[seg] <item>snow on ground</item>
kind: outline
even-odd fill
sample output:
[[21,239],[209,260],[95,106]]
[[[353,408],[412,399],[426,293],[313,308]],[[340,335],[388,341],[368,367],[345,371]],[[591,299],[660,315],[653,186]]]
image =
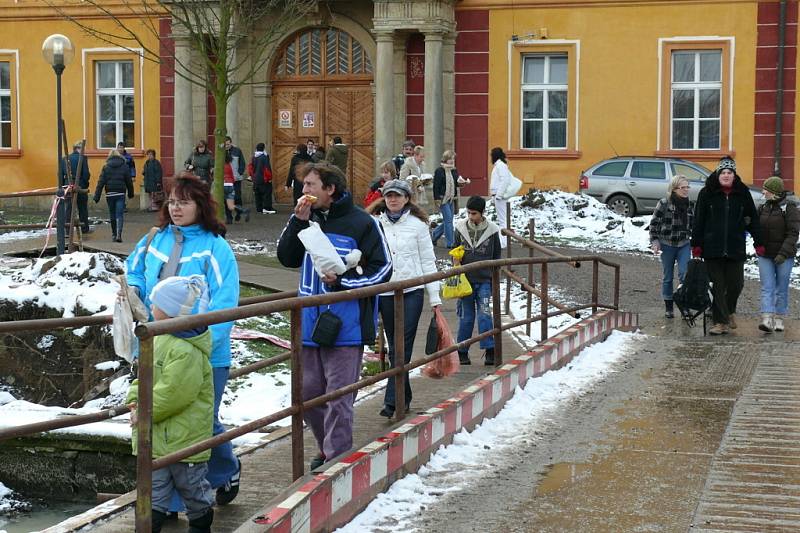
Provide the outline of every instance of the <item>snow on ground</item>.
[[[46,236],[48,230],[42,229],[41,230],[19,231],[13,231],[0,234],[0,243],[9,242],[17,240],[38,238]],[[55,230],[52,230],[52,238],[55,238]]]
[[603,342],[584,349],[569,365],[528,381],[524,389],[517,388],[515,394],[496,417],[486,420],[469,434],[465,429],[455,436],[452,445],[440,447],[418,474],[411,474],[393,484],[387,492],[378,495],[363,512],[337,531],[343,533],[363,533],[371,531],[415,531],[414,519],[448,493],[457,493],[479,476],[494,457],[513,456],[514,447],[519,443],[543,438],[537,431],[546,420],[557,415],[557,411],[574,397],[587,391],[604,376],[616,371],[615,364],[631,352],[645,335],[615,331]]
[[[0,517],[4,516],[13,515],[30,509],[31,503],[18,499],[14,491],[7,487],[0,481]],[[4,525],[4,521],[0,520],[0,526]]]

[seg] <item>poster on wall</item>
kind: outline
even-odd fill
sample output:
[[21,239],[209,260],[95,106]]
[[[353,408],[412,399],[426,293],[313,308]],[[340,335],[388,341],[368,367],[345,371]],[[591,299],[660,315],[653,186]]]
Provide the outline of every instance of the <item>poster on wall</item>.
[[278,128],[292,128],[292,110],[285,110],[283,109],[278,111]]
[[303,117],[302,128],[314,128],[315,124],[315,113],[310,111],[305,111],[307,112],[303,112]]

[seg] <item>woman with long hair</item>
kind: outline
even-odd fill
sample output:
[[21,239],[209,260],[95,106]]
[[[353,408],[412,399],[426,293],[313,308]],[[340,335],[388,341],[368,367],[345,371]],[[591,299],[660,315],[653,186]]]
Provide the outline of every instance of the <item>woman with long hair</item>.
[[678,267],[678,276],[681,283],[684,278],[691,253],[689,244],[694,213],[694,203],[689,201],[689,194],[690,188],[688,179],[682,175],[676,175],[670,182],[667,193],[667,197],[659,200],[652,217],[650,224],[650,230],[651,250],[657,255],[660,251],[663,273],[661,294],[665,304],[665,318],[674,318],[673,289],[674,267],[677,261]]
[[432,231],[432,239],[434,246],[444,233],[447,248],[453,248],[455,235],[453,226],[454,204],[458,194],[458,188],[470,182],[460,177],[455,166],[456,153],[449,149],[442,154],[441,164],[434,173],[433,184],[433,192],[434,202],[442,216],[442,223]]
[[[412,188],[406,180],[395,179],[386,182],[382,189],[383,198],[374,202],[368,207],[367,212],[377,217],[382,226],[389,249],[392,253],[393,269],[390,281],[401,281],[436,272],[434,249],[428,231],[428,218],[426,213],[412,201]],[[403,295],[404,331],[404,363],[410,363],[414,342],[424,302],[424,293],[422,287],[412,287],[405,290]],[[380,294],[379,307],[388,343],[390,362],[394,365],[394,340],[395,336],[394,325],[394,293]],[[390,418],[395,414],[395,378],[391,377],[387,385],[384,402],[380,415]],[[424,285],[432,308],[441,305],[438,281]],[[405,373],[405,403],[406,410],[413,398],[408,373]]]
[[[512,176],[507,163],[506,155],[500,146],[491,149],[491,159],[493,166],[490,183],[490,192],[494,201],[495,208],[497,219],[497,225],[501,228],[507,228],[508,200],[503,197],[505,191]],[[507,247],[507,237],[500,232],[499,236],[501,248]]]
[[[208,312],[237,307],[239,297],[239,270],[233,252],[224,238],[226,227],[216,218],[216,204],[207,185],[196,176],[188,172],[183,172],[167,184],[166,201],[160,210],[158,226],[139,241],[127,260],[127,283],[137,290],[146,307],[150,309],[150,295],[154,287],[160,280],[173,276],[203,275],[208,286],[209,294]],[[231,361],[231,338],[232,321],[210,326],[212,341],[211,363],[214,383],[214,413],[213,430],[215,435],[223,432],[224,428],[219,420],[219,406],[227,382]],[[207,478],[213,488],[217,489],[216,504],[225,505],[237,495],[241,467],[229,441],[212,449]]]

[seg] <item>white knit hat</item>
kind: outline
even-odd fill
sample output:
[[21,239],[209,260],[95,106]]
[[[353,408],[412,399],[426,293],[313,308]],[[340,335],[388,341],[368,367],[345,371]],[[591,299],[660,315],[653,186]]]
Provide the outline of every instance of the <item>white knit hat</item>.
[[208,288],[204,277],[200,275],[193,275],[188,277],[176,276],[166,278],[155,285],[150,296],[151,303],[169,317],[173,317],[204,313],[208,306]]

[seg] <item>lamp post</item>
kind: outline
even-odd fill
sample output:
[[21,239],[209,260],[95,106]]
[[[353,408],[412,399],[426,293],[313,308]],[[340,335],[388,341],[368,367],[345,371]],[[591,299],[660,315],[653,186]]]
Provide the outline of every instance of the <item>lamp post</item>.
[[[52,66],[56,76],[57,137],[57,190],[56,195],[63,200],[62,177],[63,145],[61,91],[61,76],[65,68],[71,61],[74,55],[74,49],[72,43],[66,36],[59,34],[53,34],[45,39],[42,46],[42,53],[46,62]],[[58,205],[56,226],[57,232],[57,254],[63,254],[65,247],[65,232],[66,204],[61,200]]]

